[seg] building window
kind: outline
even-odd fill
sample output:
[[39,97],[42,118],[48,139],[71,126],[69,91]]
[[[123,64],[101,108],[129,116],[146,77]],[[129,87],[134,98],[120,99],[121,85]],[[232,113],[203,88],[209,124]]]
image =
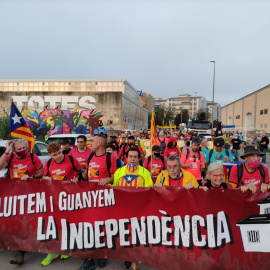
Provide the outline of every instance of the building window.
[[240,119],[240,115],[238,115],[237,114],[236,119]]
[[268,109],[264,109],[264,114],[268,114]]
[[264,124],[264,128],[266,131],[267,127],[267,124]]
[[260,124],[260,129],[263,129],[263,124]]
[[260,115],[263,115],[263,110],[260,110]]

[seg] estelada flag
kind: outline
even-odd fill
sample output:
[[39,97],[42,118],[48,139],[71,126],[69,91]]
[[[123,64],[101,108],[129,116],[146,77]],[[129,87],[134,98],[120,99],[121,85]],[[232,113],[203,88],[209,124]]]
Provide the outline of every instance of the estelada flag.
[[123,130],[125,130],[126,126],[126,117],[124,117],[123,124]]
[[20,138],[25,139],[28,143],[29,148],[31,152],[33,152],[33,148],[35,144],[36,144],[29,127],[26,123],[20,112],[14,103],[12,101],[11,105],[10,118],[10,125],[9,123],[10,129],[10,135],[16,138]]
[[143,107],[147,107],[146,106],[145,100],[143,96],[142,90],[141,90],[139,95],[141,99],[143,102]]
[[155,144],[156,145],[157,136],[156,133],[155,127],[154,112],[152,108],[152,112],[151,127],[151,133],[150,140],[151,138],[150,144],[151,142],[151,149],[150,149],[152,152],[152,148]]
[[142,124],[142,120],[140,118],[139,124],[140,122],[140,127]]

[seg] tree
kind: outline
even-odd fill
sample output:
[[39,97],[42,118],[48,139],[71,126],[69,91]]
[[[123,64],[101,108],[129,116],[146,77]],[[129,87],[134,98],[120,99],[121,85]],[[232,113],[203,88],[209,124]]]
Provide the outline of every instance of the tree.
[[[156,111],[155,116],[155,124],[158,125],[162,126],[163,124],[163,118],[164,120],[164,126],[167,122],[168,125],[170,120],[171,121],[174,119],[172,110],[170,107],[168,111],[165,111],[164,108],[160,108]],[[166,117],[164,119],[164,112],[166,113]]]
[[0,117],[0,138],[3,139],[9,139],[9,116],[4,116]]
[[206,109],[201,108],[198,112],[197,115],[197,120],[209,120],[209,117],[210,115],[208,111],[208,108]]
[[174,115],[172,110],[170,106],[169,109],[166,113],[165,124],[167,122],[169,126],[169,121],[175,120],[174,119]]
[[187,123],[189,118],[189,114],[188,110],[184,109],[180,114],[177,114],[174,120],[176,126],[179,126],[181,123],[181,113],[182,115],[182,123]]

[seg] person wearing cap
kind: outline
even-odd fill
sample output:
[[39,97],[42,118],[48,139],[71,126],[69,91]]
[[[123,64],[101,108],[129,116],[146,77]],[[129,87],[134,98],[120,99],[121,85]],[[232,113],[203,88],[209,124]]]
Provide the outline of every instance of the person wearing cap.
[[162,151],[161,147],[157,145],[154,145],[152,148],[152,156],[148,156],[145,160],[143,166],[145,168],[149,171],[152,177],[153,183],[155,183],[158,176],[161,172],[162,171],[166,169],[166,161],[164,157],[164,156],[161,155],[161,151]]
[[181,153],[183,153],[188,149],[190,149],[190,139],[191,138],[187,137],[185,138],[184,139],[184,145],[185,146],[181,147],[180,151],[181,149]]
[[182,165],[178,156],[171,156],[167,158],[166,163],[166,168],[167,170],[160,173],[158,177],[155,185],[156,187],[169,186],[183,187],[187,189],[196,188],[198,188],[199,185],[195,178],[191,173],[187,171],[182,169]]
[[[113,186],[136,187],[146,187],[153,186],[153,183],[149,171],[143,167],[139,165],[141,152],[140,151],[137,147],[131,147],[127,152],[127,165],[117,170],[114,175],[114,179]],[[125,261],[124,264],[125,268],[130,269],[138,269],[136,264],[135,262],[131,262]]]
[[217,137],[214,141],[214,148],[210,150],[207,162],[209,164],[216,162],[222,164],[225,162],[232,162],[233,160],[233,158],[229,150],[224,149],[225,140],[221,137]]
[[164,156],[166,160],[169,156],[174,155],[180,157],[181,154],[179,149],[177,145],[177,140],[173,137],[171,137],[168,141],[167,147],[165,148],[164,155]]
[[240,157],[245,160],[245,163],[237,165],[234,165],[231,169],[229,181],[234,188],[240,188],[244,192],[251,189],[252,194],[256,192],[257,188],[260,188],[262,192],[266,191],[270,188],[269,183],[269,175],[267,167],[264,165],[260,164],[260,157],[263,157],[265,154],[260,151],[258,145],[251,144],[244,147],[244,154]]
[[64,155],[68,155],[71,150],[71,148],[69,146],[69,141],[67,139],[63,139],[61,142],[61,148],[62,152]]
[[191,149],[187,149],[182,155],[180,161],[182,164],[182,168],[187,171],[191,173],[195,178],[200,186],[202,185],[202,181],[201,170],[205,169],[205,162],[203,154],[199,149],[200,145],[200,139],[196,137],[192,137],[192,140]]

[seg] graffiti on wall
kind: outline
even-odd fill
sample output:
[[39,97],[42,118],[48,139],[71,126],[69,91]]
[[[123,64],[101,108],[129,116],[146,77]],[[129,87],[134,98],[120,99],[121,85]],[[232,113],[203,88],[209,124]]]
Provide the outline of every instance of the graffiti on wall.
[[107,130],[108,128],[104,128],[102,123],[106,123],[113,124],[113,121],[119,121],[118,117],[114,114],[115,115],[110,115],[104,110],[97,111],[96,109],[85,110],[81,110],[77,105],[74,110],[62,110],[60,106],[58,106],[54,109],[49,109],[48,106],[45,106],[43,111],[28,109],[23,107],[21,112],[32,133],[37,137],[42,137],[46,135],[49,130],[51,135],[56,134],[70,134],[74,133],[76,134],[80,133],[84,134],[91,133],[95,133]]
[[[39,96],[25,97],[27,96],[12,96],[13,99],[29,127],[33,135],[37,138],[41,138],[47,135],[48,130],[53,136],[53,134],[80,134],[78,133],[86,134],[90,133],[91,134],[101,132],[110,129],[119,119],[116,114],[111,114],[105,110],[97,110],[94,104],[96,102],[94,98],[90,96],[81,97],[75,96],[46,96],[43,98]],[[2,107],[3,113],[7,112]],[[55,104],[55,108],[51,106]]]

